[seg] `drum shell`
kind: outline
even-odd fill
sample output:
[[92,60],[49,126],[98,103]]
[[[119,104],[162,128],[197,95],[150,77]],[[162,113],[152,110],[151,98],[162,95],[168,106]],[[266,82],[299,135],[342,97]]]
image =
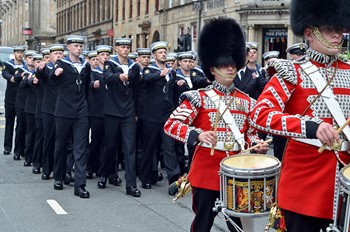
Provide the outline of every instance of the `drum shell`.
[[[221,193],[221,200],[230,215],[242,217],[242,216],[253,217],[260,217],[269,214],[270,208],[274,204],[277,187],[279,171],[281,164],[277,158],[271,156],[250,154],[248,155],[238,155],[226,158],[220,163],[221,187],[220,191]],[[260,168],[241,168],[225,165],[225,161],[228,159],[238,159],[270,159],[272,165]]]

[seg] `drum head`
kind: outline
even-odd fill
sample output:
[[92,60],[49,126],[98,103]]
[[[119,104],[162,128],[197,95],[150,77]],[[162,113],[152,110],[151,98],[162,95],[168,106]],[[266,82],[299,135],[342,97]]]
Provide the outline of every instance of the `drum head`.
[[343,168],[343,173],[344,177],[348,179],[350,182],[350,166],[349,165]]
[[225,158],[222,162],[223,165],[228,167],[240,169],[264,169],[266,168],[275,166],[279,164],[279,162],[276,158],[265,155],[257,154],[248,154],[246,155],[236,155]]

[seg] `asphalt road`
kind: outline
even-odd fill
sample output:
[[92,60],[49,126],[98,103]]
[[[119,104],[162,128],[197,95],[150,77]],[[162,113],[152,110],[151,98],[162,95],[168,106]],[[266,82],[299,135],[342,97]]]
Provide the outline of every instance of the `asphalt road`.
[[[53,180],[43,181],[40,175],[32,174],[32,167],[23,167],[23,159],[15,162],[12,158],[12,154],[7,156],[3,155],[4,115],[0,115],[0,232],[53,232],[57,231],[78,232],[82,231],[91,232],[115,231],[126,232],[144,232],[148,231],[167,232],[189,231],[190,225],[194,215],[191,209],[191,195],[187,196],[173,204],[172,197],[167,194],[167,182],[164,180],[153,186],[151,190],[140,189],[141,182],[137,182],[143,197],[134,198],[125,194],[125,179],[122,187],[109,185],[103,190],[97,188],[97,178],[87,181],[87,188],[91,195],[91,199],[81,199],[73,195],[73,186],[65,186],[62,191],[53,190]],[[227,231],[224,220],[216,217],[212,232]],[[266,218],[259,218],[254,221],[255,228],[251,231],[262,231],[266,223]],[[4,112],[3,105],[5,82],[1,77],[0,82],[0,112]],[[121,171],[119,175],[123,177],[125,172]],[[166,172],[162,170],[164,177]]]

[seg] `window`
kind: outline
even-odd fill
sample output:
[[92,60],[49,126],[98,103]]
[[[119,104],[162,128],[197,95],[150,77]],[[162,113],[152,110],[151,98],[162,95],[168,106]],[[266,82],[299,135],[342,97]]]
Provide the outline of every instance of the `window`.
[[115,0],[115,22],[118,22],[119,14],[119,10],[118,12],[119,8],[119,0]]
[[141,16],[140,15],[141,1],[142,0],[137,0],[137,17]]
[[125,6],[125,0],[123,0],[122,4],[123,2],[122,9],[122,20],[125,20],[125,9],[126,11]]
[[145,10],[145,14],[149,14],[149,0],[146,0],[145,3],[146,3]]
[[155,0],[155,12],[158,12],[159,10],[159,0]]
[[129,18],[132,18],[133,16],[133,0],[130,0],[129,11]]

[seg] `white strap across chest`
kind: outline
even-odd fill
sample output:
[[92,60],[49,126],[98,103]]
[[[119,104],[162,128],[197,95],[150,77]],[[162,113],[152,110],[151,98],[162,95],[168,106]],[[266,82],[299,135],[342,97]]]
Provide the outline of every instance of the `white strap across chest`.
[[[346,120],[338,102],[337,101],[331,89],[325,80],[322,76],[317,66],[316,66],[309,61],[305,63],[300,65],[304,71],[310,78],[315,86],[319,94],[324,88],[326,89],[322,92],[321,96],[327,106],[333,117],[339,126],[343,125],[346,121]],[[349,126],[346,126],[343,130],[343,131],[349,142],[350,140],[350,130]]]
[[234,135],[234,136],[236,140],[240,145],[242,150],[244,150],[245,145],[244,134],[242,134],[237,126],[233,117],[230,111],[231,110],[226,110],[227,106],[225,104],[221,99],[220,101],[220,97],[213,89],[209,89],[211,90],[205,91],[206,94],[212,101],[219,110],[219,111],[222,116],[222,118],[229,127]]

